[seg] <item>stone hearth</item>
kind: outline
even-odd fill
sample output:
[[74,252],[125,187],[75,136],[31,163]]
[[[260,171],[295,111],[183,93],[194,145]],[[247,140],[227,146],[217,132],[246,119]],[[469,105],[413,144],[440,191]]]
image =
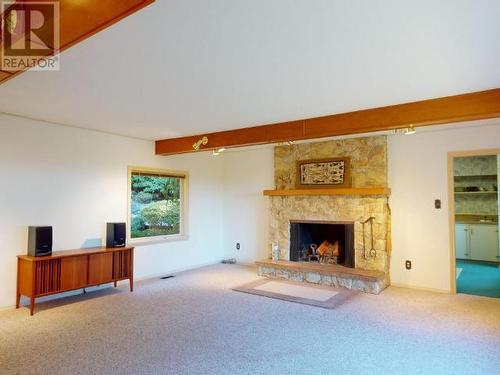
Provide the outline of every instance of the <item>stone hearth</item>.
[[374,271],[350,268],[338,265],[302,262],[264,260],[256,262],[259,270],[259,275],[274,278],[318,284],[337,287],[344,287],[350,289],[354,289],[374,294],[379,294],[386,286],[385,273],[380,271]]

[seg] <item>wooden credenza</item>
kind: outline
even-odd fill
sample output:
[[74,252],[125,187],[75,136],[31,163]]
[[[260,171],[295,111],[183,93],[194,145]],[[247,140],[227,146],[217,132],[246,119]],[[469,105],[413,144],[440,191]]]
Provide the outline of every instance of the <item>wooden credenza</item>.
[[134,247],[122,247],[120,248],[97,248],[69,250],[54,252],[49,256],[35,257],[24,255],[18,255],[17,276],[16,309],[20,307],[21,294],[30,298],[30,314],[33,315],[36,298],[88,287],[113,282],[116,288],[118,281],[128,279],[130,283],[130,291],[133,292],[133,265]]

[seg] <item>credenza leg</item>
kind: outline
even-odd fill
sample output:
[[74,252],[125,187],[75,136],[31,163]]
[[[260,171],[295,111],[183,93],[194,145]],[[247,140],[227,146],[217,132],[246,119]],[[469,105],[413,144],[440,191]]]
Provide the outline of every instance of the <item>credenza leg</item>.
[[35,299],[36,298],[32,297],[30,299],[30,314],[32,317],[34,313]]
[[115,289],[117,286],[117,282],[115,279],[114,284]]
[[133,278],[131,278],[129,279],[130,285],[130,291],[133,292]]
[[20,261],[18,258],[17,264],[17,268],[16,287],[16,308],[17,310],[20,306],[20,300],[21,296],[20,291],[20,281],[19,283],[20,277]]

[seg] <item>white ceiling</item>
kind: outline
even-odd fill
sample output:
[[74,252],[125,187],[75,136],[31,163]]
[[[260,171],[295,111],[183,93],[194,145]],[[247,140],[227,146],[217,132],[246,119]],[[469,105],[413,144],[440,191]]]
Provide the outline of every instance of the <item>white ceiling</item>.
[[158,0],[154,4],[63,53],[60,72],[28,72],[0,86],[0,111],[60,123],[142,138],[159,139],[323,115],[500,87],[500,1],[493,0]]

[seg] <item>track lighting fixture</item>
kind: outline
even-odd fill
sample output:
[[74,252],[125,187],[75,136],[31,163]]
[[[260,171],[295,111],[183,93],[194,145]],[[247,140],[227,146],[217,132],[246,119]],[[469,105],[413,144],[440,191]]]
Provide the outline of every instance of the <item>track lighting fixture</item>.
[[410,124],[408,127],[404,128],[394,129],[393,132],[394,134],[405,135],[411,135],[416,133],[416,130],[413,124]]
[[404,130],[404,135],[411,135],[416,133],[416,131],[413,125],[410,125],[409,127]]
[[193,146],[192,146],[195,151],[198,151],[202,145],[207,145],[208,141],[208,137],[205,136],[193,144]]
[[212,151],[212,155],[216,156],[221,154],[225,149],[226,148],[218,148],[220,149],[215,149]]

